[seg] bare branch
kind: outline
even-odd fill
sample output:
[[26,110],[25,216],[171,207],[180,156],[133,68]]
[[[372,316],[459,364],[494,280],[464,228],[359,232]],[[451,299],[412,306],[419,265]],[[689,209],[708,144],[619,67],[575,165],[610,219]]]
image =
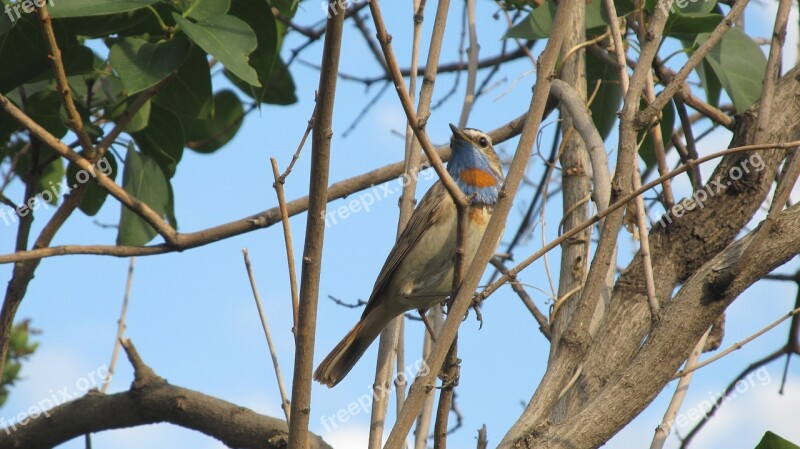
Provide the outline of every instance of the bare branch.
[[791,311],[762,329],[746,338],[734,344],[725,350],[697,364],[689,366],[675,374],[673,378],[678,378],[704,367],[712,363],[741,348],[748,343],[754,340],[780,324],[784,321],[800,313],[800,307]]
[[296,347],[292,387],[290,428],[288,446],[297,449],[307,448],[309,443],[308,432],[311,404],[311,389],[320,275],[322,266],[322,253],[325,230],[325,207],[328,201],[328,189],[331,138],[333,134],[332,123],[344,19],[345,14],[337,14],[328,19],[322,58],[323,68],[321,72],[318,91],[317,111],[313,128],[308,210],[299,297],[298,324],[296,331]]
[[[174,245],[165,244],[139,247],[131,246],[101,245],[70,245],[51,247],[34,247],[34,249],[0,256],[0,264],[65,255],[90,254],[122,257],[154,255],[186,250],[245,233],[268,227],[281,221],[280,207],[274,207],[262,212],[231,222],[192,233],[179,234],[178,244]],[[403,173],[405,163],[400,161],[333,184],[328,187],[328,201],[339,199],[398,177]],[[518,117],[488,133],[494,143],[501,143],[520,134],[525,115]],[[286,203],[289,217],[307,211],[309,203],[309,197],[303,197]],[[446,145],[438,148],[437,152],[444,161],[450,159],[450,147]],[[427,168],[427,160],[423,159],[423,167]],[[545,116],[552,110],[549,104]]]
[[712,32],[706,41],[698,47],[664,89],[649,106],[638,114],[637,119],[638,123],[643,124],[647,124],[665,107],[667,102],[682,88],[684,83],[691,72],[716,45],[735,22],[738,17],[742,13],[750,0],[737,0],[727,15]]
[[66,112],[67,117],[72,129],[76,134],[83,149],[89,158],[94,158],[95,153],[95,149],[88,134],[84,128],[82,119],[76,108],[71,95],[71,90],[69,85],[60,50],[53,30],[51,18],[46,1],[41,6],[36,9],[41,25],[47,47],[49,52],[49,56],[55,77],[57,88]]
[[[686,375],[681,377],[671,400],[659,426],[656,429],[654,438],[649,449],[661,449],[671,431],[673,423],[679,411],[688,390],[689,385],[693,376],[691,372]],[[702,353],[708,336],[711,330],[711,326],[698,341],[687,359],[686,366],[694,365]]]
[[281,373],[277,356],[277,352],[274,346],[259,292],[256,283],[247,248],[242,250],[246,270],[258,311],[262,326],[268,345],[269,350],[274,368],[280,394],[282,401],[281,406],[284,412],[287,423],[290,422],[290,408],[291,404],[286,393],[283,378]]
[[[227,446],[245,449],[281,449],[286,447],[288,435],[286,423],[281,420],[259,414],[247,408],[192,390],[172,385],[154,373],[141,359],[132,344],[126,341],[123,345],[135,370],[136,380],[128,391],[106,396],[93,390],[80,398],[63,404],[31,418],[25,426],[9,426],[0,433],[0,447],[35,449],[48,449],[85,434],[159,423],[170,423],[200,432],[218,440]],[[319,436],[311,435],[309,439],[310,449],[332,449]]]
[[126,325],[125,323],[132,285],[135,263],[135,257],[131,257],[129,263],[127,279],[120,316],[118,320],[118,327],[112,353],[111,360],[108,367],[107,374],[103,381],[100,392],[105,393],[114,374],[117,360]]

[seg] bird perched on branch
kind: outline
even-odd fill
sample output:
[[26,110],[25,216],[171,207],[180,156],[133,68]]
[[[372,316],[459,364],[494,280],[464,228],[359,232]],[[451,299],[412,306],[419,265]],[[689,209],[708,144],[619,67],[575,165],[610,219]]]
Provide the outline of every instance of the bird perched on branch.
[[[457,226],[457,207],[441,181],[437,181],[423,197],[391,251],[379,274],[360,321],[354,327],[320,364],[314,374],[314,379],[329,387],[336,385],[344,378],[386,325],[399,315],[412,310],[424,311],[446,300],[452,292]],[[471,197],[465,234],[464,267],[469,267],[484,234],[504,178],[500,161],[487,134],[474,129],[460,129],[451,123],[452,136],[451,141],[452,156],[447,166],[447,170],[463,193]]]

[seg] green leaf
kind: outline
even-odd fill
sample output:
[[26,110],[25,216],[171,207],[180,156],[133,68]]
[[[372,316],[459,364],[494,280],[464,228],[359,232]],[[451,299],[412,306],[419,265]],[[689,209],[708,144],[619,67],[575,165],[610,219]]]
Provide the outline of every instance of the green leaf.
[[800,446],[794,444],[777,435],[770,431],[767,431],[764,435],[762,439],[754,449],[800,449]]
[[182,157],[185,139],[182,124],[176,115],[164,108],[154,104],[151,109],[148,126],[141,131],[131,134],[142,153],[149,156],[161,167],[168,178],[173,178],[178,163]]
[[169,189],[169,194],[166,212],[165,213],[167,221],[174,229],[178,229],[178,222],[174,210],[174,193],[171,184],[168,184]]
[[722,88],[721,82],[709,64],[709,63],[705,58],[700,65],[696,66],[695,70],[699,77],[706,94],[706,101],[714,107],[718,107]]
[[270,2],[271,6],[277,8],[285,18],[289,19],[293,18],[296,12],[297,8],[299,4],[299,0],[271,0]]
[[[67,192],[61,192],[60,183],[65,173],[63,162],[51,148],[45,145],[41,145],[38,156],[36,159],[36,167],[41,166],[46,160],[54,160],[41,169],[38,181],[35,187],[35,193],[39,200],[34,200],[34,198],[26,198],[23,204],[34,204],[33,210],[38,208],[38,204],[44,203],[56,205],[60,196]],[[14,169],[18,176],[25,182],[29,179],[31,163],[31,151],[19,158]]]
[[298,100],[296,96],[296,88],[290,73],[288,69],[281,59],[277,59],[274,67],[267,85],[263,101],[265,103],[281,105],[288,105],[296,103]]
[[65,170],[62,158],[58,158],[43,168],[37,187],[37,196],[43,201],[48,203],[54,206],[58,204],[60,195],[67,192],[60,192],[60,184],[65,174]]
[[[87,83],[91,82],[92,92],[92,103],[93,107],[99,106],[112,107],[124,98],[128,96],[121,80],[113,71],[96,77],[92,74],[86,75],[78,75],[67,78],[73,92],[73,97],[80,98],[86,98],[90,86]],[[105,66],[105,62],[101,63]]]
[[231,0],[191,0],[188,4],[189,17],[199,21],[209,21],[217,17],[227,14],[230,7]]
[[592,118],[596,127],[604,139],[608,137],[617,118],[617,114],[622,101],[622,92],[618,81],[619,77],[617,70],[599,60],[590,53],[586,52],[586,61],[587,86],[590,96],[599,80],[601,84],[598,91],[589,107],[592,114]]
[[256,34],[247,23],[238,18],[228,15],[220,16],[206,22],[193,23],[176,13],[172,13],[174,20],[189,37],[193,41],[223,64],[228,69],[248,83],[256,86],[260,86],[257,73],[248,63],[248,57],[258,44]]
[[[550,36],[557,6],[553,0],[546,0],[546,2],[535,9],[529,15],[529,16],[513,27],[506,33],[505,38],[516,38],[533,40],[546,38]],[[602,1],[593,1],[586,4],[586,22],[585,26],[587,30],[605,27],[610,23]]]
[[52,18],[80,17],[105,15],[125,12],[137,10],[156,3],[159,0],[54,0],[50,0],[50,10]]
[[[670,100],[662,111],[662,116],[660,124],[662,139],[666,143],[672,134],[675,123],[675,112],[672,99]],[[642,144],[639,149],[639,154],[647,168],[654,166],[657,162],[654,144],[652,134],[648,128],[641,132],[647,133]],[[643,102],[642,107],[647,106]],[[640,132],[639,140],[642,136]]]
[[256,71],[260,85],[252,86],[241,80],[241,84],[250,86],[241,88],[259,102],[263,100],[272,71],[277,59],[282,40],[282,34],[278,32],[278,24],[271,11],[270,5],[264,0],[235,0],[231,6],[230,14],[239,18],[246,22],[256,33],[258,44],[257,48],[250,54],[249,63]]
[[[2,64],[0,71],[0,93],[6,93],[22,84],[30,81],[45,72],[52,73],[51,65],[47,52],[47,47],[44,41],[41,30],[33,14],[28,14],[20,19],[16,20],[15,25],[7,34],[0,39],[0,60]],[[53,27],[57,42],[63,53],[69,47],[76,46],[77,42],[74,36],[65,31],[63,27],[54,22]]]
[[713,31],[722,20],[723,16],[718,14],[700,13],[689,13],[675,12],[669,16],[665,28],[664,34],[680,38],[694,38],[697,34],[709,32]]
[[195,151],[202,153],[213,153],[230,141],[239,129],[244,116],[244,108],[238,97],[232,90],[221,90],[214,97],[214,115],[212,119],[203,121],[182,117],[184,123],[186,127],[187,146]]
[[140,10],[128,12],[98,16],[89,16],[59,19],[58,22],[62,24],[68,30],[76,35],[97,38],[104,38],[130,29],[138,26],[150,18],[154,18],[151,12],[141,8]]
[[[108,195],[107,191],[92,180],[93,175],[81,169],[73,163],[69,163],[66,173],[68,186],[72,189],[76,188],[80,184],[86,183],[86,189],[79,205],[79,209],[88,216],[93,216],[97,214],[104,203]],[[94,165],[96,171],[104,174],[113,180],[117,178],[118,167],[116,159],[113,152],[109,151],[100,159]]]
[[[127,192],[146,204],[161,216],[166,215],[169,204],[169,183],[162,170],[152,158],[136,151],[132,143],[128,147],[123,175],[123,188]],[[143,219],[122,204],[117,241],[117,245],[143,246],[156,236],[157,232]]]
[[[89,136],[91,141],[95,143],[105,134],[104,130],[92,122],[91,114],[84,104],[79,101],[74,101],[75,107],[81,118],[85,130]],[[64,108],[61,108],[59,112],[60,117],[63,123],[67,124],[71,123]]]
[[296,96],[296,88],[290,73],[288,69],[281,59],[277,59],[273,68],[270,78],[263,88],[251,86],[240,79],[228,71],[224,72],[226,76],[234,85],[251,98],[255,99],[267,104],[288,105],[296,103],[298,100]]
[[[710,66],[708,61],[704,58],[694,69],[699,78],[706,95],[706,102],[715,107],[718,107],[722,88],[720,81]],[[691,52],[695,52],[697,45],[692,38],[691,40],[683,38],[681,40],[683,47]]]
[[198,46],[193,46],[187,58],[178,70],[175,78],[171,81],[154,97],[153,101],[157,104],[176,113],[187,115],[203,119],[210,118],[213,112],[213,97],[210,70],[206,54]]
[[5,143],[6,143],[12,134],[17,131],[20,127],[19,123],[9,115],[2,109],[0,109],[0,147]]
[[117,40],[110,48],[109,61],[122,80],[129,94],[137,93],[153,86],[177,70],[181,65],[189,53],[190,47],[189,41],[181,37],[166,41],[160,41],[154,44],[139,38],[129,37]]
[[15,23],[8,14],[2,14],[0,17],[0,38],[11,30]]
[[[738,28],[731,28],[722,39],[708,54],[705,59],[709,66],[719,79],[723,88],[731,99],[737,112],[743,112],[758,100],[761,95],[762,85],[767,63],[766,58],[757,43]],[[697,36],[695,43],[699,46],[708,39],[711,33],[704,33]]]
[[27,115],[57,138],[63,137],[67,132],[67,128],[63,121],[59,112],[61,109],[61,99],[57,92],[53,90],[42,90],[29,96],[26,103],[25,111]]
[[[149,121],[151,106],[151,101],[147,100],[138,110],[124,130],[130,133],[140,131],[146,127]],[[138,96],[131,96],[125,97],[111,108],[111,118],[116,122],[125,115],[128,109]]]

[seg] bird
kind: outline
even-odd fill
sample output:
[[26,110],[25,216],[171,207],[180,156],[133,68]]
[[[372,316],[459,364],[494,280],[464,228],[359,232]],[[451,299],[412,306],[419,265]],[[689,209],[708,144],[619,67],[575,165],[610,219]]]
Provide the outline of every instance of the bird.
[[[458,208],[440,179],[424,195],[388,256],[377,278],[360,320],[333,349],[314,372],[314,379],[329,388],[335,386],[347,375],[385,326],[398,316],[412,310],[424,311],[445,301],[451,293],[455,258]],[[464,267],[469,267],[485,231],[498,197],[504,178],[501,162],[494,149],[489,134],[470,128],[461,129],[450,123],[452,134],[450,143],[452,154],[446,169],[462,192],[471,199],[467,212],[468,217],[465,235]],[[500,243],[499,237],[493,249]]]

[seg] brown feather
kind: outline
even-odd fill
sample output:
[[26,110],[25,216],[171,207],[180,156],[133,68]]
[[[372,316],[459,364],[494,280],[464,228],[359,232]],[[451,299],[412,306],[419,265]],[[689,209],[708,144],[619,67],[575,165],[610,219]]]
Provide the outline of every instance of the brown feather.
[[388,323],[395,315],[386,313],[386,308],[375,309],[371,314],[357,323],[320,364],[314,373],[315,380],[329,387],[335,386],[346,376]]

